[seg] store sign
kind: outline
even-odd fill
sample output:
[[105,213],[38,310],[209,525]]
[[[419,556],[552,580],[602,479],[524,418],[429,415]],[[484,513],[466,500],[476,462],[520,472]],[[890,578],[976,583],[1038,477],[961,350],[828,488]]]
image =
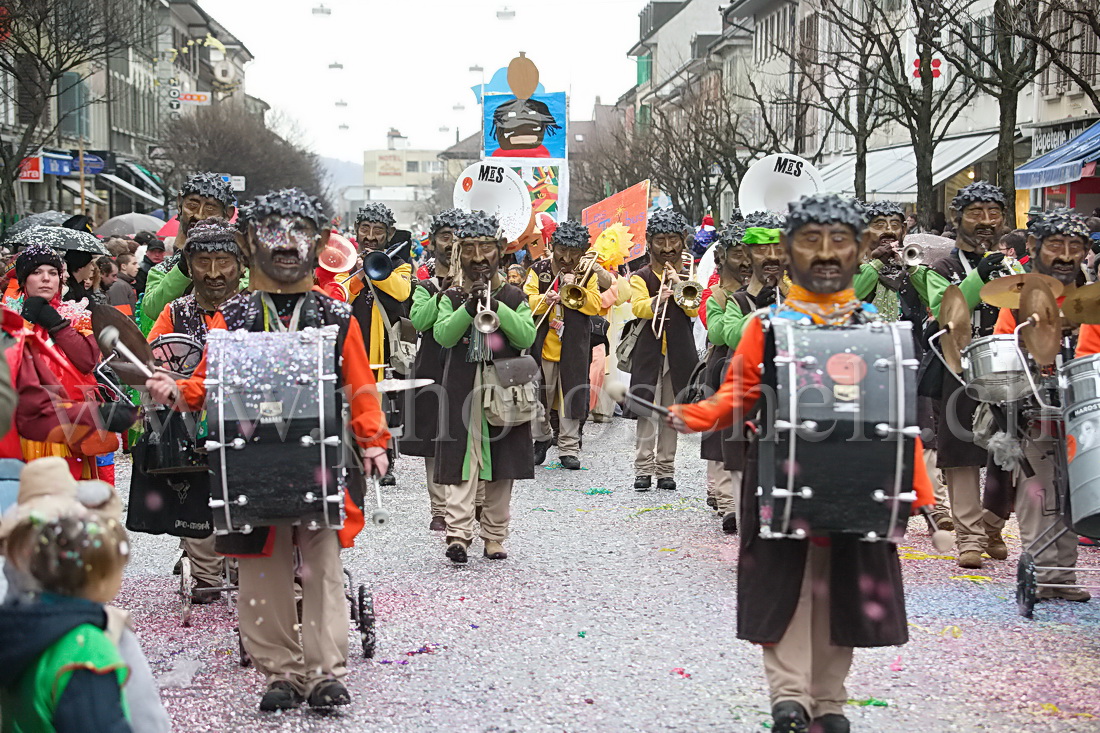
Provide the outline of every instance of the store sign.
[[1067,187],[1063,184],[1064,185],[1050,186],[1045,189],[1047,194],[1048,195],[1065,196]]
[[197,106],[210,106],[212,102],[212,94],[205,92],[181,92],[178,97],[179,102],[184,105]]
[[67,156],[57,157],[59,156],[45,155],[42,158],[42,169],[45,174],[62,176],[66,176],[70,174],[72,169],[72,159]]
[[1065,123],[1042,128],[1036,128],[1032,137],[1032,154],[1033,158],[1051,151],[1063,145],[1093,125],[1095,121],[1079,122]]
[[[86,175],[96,175],[104,171],[106,163],[102,157],[86,152],[83,156],[83,173]],[[74,151],[71,166],[71,174],[79,174],[80,170],[80,156],[79,151]]]
[[221,174],[220,178],[227,183],[229,183],[233,191],[238,192],[246,191],[246,177],[242,176],[232,176],[228,174]]
[[19,174],[19,181],[24,182],[43,182],[42,158],[39,156],[24,158],[20,165]]

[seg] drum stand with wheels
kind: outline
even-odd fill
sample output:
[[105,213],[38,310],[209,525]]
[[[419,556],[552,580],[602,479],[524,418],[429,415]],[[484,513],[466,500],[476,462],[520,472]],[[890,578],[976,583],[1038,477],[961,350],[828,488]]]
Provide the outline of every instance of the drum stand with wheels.
[[[181,626],[187,628],[191,627],[191,616],[193,608],[192,600],[193,578],[190,559],[185,553],[181,559],[180,587],[177,592],[180,598],[180,616]],[[227,558],[223,564],[223,585],[203,589],[204,592],[215,593],[224,593],[224,603],[231,608],[234,604],[233,594],[238,591],[238,586],[230,582],[230,562]]]
[[1038,591],[1042,588],[1057,589],[1075,589],[1100,591],[1100,584],[1070,583],[1038,583],[1037,578],[1037,571],[1065,570],[1077,573],[1100,573],[1100,568],[1036,566],[1035,558],[1069,531],[1060,518],[1049,526],[1026,548],[1022,551],[1018,561],[1016,597],[1019,615],[1032,619]]

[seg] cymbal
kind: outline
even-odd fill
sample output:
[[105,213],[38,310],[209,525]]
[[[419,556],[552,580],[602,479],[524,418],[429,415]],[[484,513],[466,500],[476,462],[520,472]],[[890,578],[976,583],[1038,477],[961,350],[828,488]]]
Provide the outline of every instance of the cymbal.
[[1046,284],[1056,299],[1062,294],[1063,286],[1061,282],[1052,277],[1038,273],[1033,272],[1024,274],[1001,277],[989,281],[980,289],[980,296],[982,301],[995,307],[1015,309],[1020,307],[1020,294],[1028,280],[1040,280]]
[[381,380],[376,383],[377,388],[380,393],[386,393],[404,391],[423,387],[434,383],[434,380],[426,378],[419,378],[415,379],[385,379]]
[[[113,326],[119,331],[119,341],[147,366],[154,367],[155,363],[151,348],[143,335],[131,318],[112,306],[104,305],[95,305],[90,308],[92,319],[92,329],[98,343],[101,332],[109,326]],[[104,357],[110,356],[110,353],[103,353]],[[141,384],[145,382],[143,377]]]
[[1100,282],[1079,287],[1067,296],[1062,305],[1062,312],[1067,320],[1076,324],[1100,324]]
[[1020,296],[1019,319],[1029,322],[1020,329],[1020,337],[1031,356],[1042,366],[1052,365],[1060,350],[1061,332],[1061,316],[1055,297],[1043,281],[1032,278],[1026,282]]
[[948,366],[956,373],[962,373],[961,352],[970,343],[972,336],[970,312],[965,297],[957,285],[950,285],[945,291],[940,305],[939,320],[940,326],[949,332],[940,338],[941,349]]

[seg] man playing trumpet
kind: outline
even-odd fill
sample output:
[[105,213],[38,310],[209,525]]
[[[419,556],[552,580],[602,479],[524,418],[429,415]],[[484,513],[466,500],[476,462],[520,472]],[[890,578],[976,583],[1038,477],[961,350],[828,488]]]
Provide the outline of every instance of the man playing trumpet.
[[[651,215],[647,223],[647,243],[650,262],[630,278],[632,311],[635,317],[650,322],[642,325],[632,354],[631,392],[639,397],[664,406],[674,404],[676,395],[686,388],[698,360],[693,333],[694,322],[700,303],[702,287],[698,285],[698,297],[692,300],[673,298],[674,286],[690,274],[684,271],[685,233],[689,226],[682,215],[671,210],[660,210]],[[658,476],[657,488],[675,490],[674,467],[677,433],[654,416],[640,416],[637,421],[634,489],[644,491],[651,489],[653,474]]]
[[542,465],[551,442],[550,411],[557,407],[559,415],[559,454],[562,467],[573,470],[581,469],[579,457],[581,425],[588,412],[592,317],[598,313],[601,303],[595,268],[595,253],[584,255],[589,245],[589,230],[578,222],[568,220],[560,223],[551,238],[552,258],[537,261],[529,270],[524,290],[538,326],[532,353],[541,366],[543,378],[542,402],[545,409],[535,428],[534,464]]

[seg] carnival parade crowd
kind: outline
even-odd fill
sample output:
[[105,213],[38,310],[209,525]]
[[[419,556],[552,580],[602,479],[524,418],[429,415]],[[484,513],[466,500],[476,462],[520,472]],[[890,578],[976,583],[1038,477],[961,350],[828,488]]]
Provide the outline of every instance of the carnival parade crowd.
[[[897,547],[906,531],[932,533],[966,570],[1009,558],[1001,530],[1015,511],[1023,545],[1017,603],[1027,615],[1037,602],[1089,602],[1076,562],[1100,536],[1092,412],[1100,339],[1100,294],[1093,286],[1100,221],[1062,210],[1034,213],[1025,230],[1007,231],[1002,190],[980,180],[958,190],[949,233],[921,233],[899,205],[819,194],[801,197],[784,211],[737,214],[719,227],[693,227],[673,209],[648,214],[644,256],[628,261],[624,247],[570,219],[542,231],[543,256],[517,255],[494,216],[482,211],[441,210],[420,244],[382,203],[367,204],[344,234],[333,228],[320,202],[295,188],[269,192],[240,205],[220,175],[192,175],[178,192],[179,228],[171,253],[153,234],[99,242],[79,217],[56,227],[33,226],[14,235],[3,307],[0,377],[0,500],[5,590],[0,612],[0,712],[4,731],[164,731],[170,726],[139,640],[115,602],[130,553],[129,531],[179,538],[185,606],[234,597],[242,652],[265,682],[260,711],[345,707],[351,623],[367,639],[365,607],[349,616],[341,553],[369,523],[387,521],[379,498],[424,459],[430,518],[445,563],[506,561],[513,489],[556,451],[562,470],[583,469],[585,425],[626,417],[637,421],[633,476],[622,489],[706,495],[719,532],[738,536],[736,637],[760,645],[774,731],[848,732],[846,683],[855,647],[898,646],[908,641],[906,602]],[[701,433],[707,486],[678,485],[674,468],[678,433]],[[114,487],[114,457],[122,450],[133,456],[127,507]]]

